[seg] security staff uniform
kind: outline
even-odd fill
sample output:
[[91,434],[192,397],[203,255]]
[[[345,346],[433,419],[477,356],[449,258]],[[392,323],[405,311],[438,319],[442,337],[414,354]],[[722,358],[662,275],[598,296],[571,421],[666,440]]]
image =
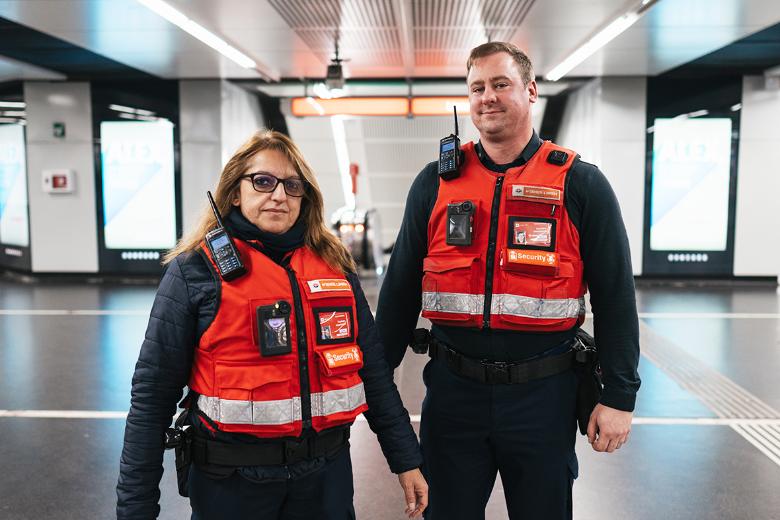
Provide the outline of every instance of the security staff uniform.
[[[430,164],[417,176],[409,193],[403,222],[379,298],[377,321],[391,367],[399,365],[420,311],[433,322],[434,344],[446,346],[448,356],[429,362],[422,375],[428,388],[422,411],[421,438],[430,493],[429,519],[484,519],[484,508],[492,490],[497,471],[501,473],[510,518],[571,518],[571,485],[578,472],[574,450],[576,377],[570,369],[512,385],[509,380],[481,381],[463,375],[452,359],[463,365],[486,363],[496,366],[557,358],[570,349],[571,341],[583,319],[586,282],[590,290],[605,387],[601,403],[617,409],[632,411],[639,380],[636,370],[638,359],[638,324],[627,239],[614,194],[598,168],[583,162],[571,151],[541,141],[535,133],[519,157],[508,165],[494,165],[479,144],[465,146],[462,176],[448,181],[439,179],[435,162]],[[455,209],[446,210],[468,200],[474,204],[471,245],[449,239],[458,223]]]
[[417,441],[387,365],[370,310],[355,273],[336,273],[303,245],[304,228],[300,222],[282,236],[260,231],[236,210],[224,217],[249,273],[231,282],[223,282],[205,251],[180,255],[169,264],[159,286],[133,380],[132,396],[120,466],[117,519],[156,518],[159,513],[159,484],[162,473],[163,436],[185,384],[192,390],[186,401],[191,408],[188,420],[195,433],[188,486],[194,519],[224,518],[354,519],[352,473],[347,439],[350,424],[362,411],[375,431],[392,471],[398,473],[419,467],[422,462]]

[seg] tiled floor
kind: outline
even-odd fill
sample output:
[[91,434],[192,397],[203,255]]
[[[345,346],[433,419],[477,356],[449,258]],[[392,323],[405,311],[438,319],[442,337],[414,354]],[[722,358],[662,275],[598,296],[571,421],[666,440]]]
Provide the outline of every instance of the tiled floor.
[[[651,287],[638,290],[644,354],[639,368],[643,380],[630,444],[613,455],[596,454],[581,437],[578,447],[580,477],[575,484],[575,519],[780,519],[780,392],[776,380],[780,367],[780,297],[775,287]],[[153,286],[30,285],[0,280],[0,503],[0,519],[105,519],[114,516],[116,478],[124,425],[121,414],[128,409],[130,381],[154,292]],[[361,420],[353,429],[352,451],[358,519],[365,520],[403,519],[403,497],[366,423]],[[424,389],[419,375],[426,359],[409,353],[395,377],[410,414],[418,416]],[[188,502],[177,495],[170,452],[162,485],[162,519],[189,518]],[[507,519],[499,480],[488,507],[487,519]],[[62,418],[63,411],[113,411],[101,418]],[[19,417],[19,410],[55,410],[55,418]],[[364,287],[372,305],[376,303],[376,280],[365,280]]]

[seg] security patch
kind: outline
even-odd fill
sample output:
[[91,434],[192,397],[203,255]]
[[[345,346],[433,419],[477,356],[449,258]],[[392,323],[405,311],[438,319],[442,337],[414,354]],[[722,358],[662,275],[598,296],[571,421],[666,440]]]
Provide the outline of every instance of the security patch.
[[357,346],[349,346],[345,347],[332,348],[323,352],[324,359],[326,364],[329,369],[335,369],[353,365],[362,365],[362,354],[360,350]]
[[559,255],[556,253],[537,251],[526,251],[522,250],[508,249],[507,262],[513,264],[521,264],[548,267],[557,267],[559,264]]

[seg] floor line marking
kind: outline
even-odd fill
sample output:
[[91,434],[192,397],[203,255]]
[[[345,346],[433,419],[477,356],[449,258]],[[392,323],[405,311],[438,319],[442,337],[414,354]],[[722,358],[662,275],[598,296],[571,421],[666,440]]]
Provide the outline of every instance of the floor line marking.
[[67,309],[0,309],[0,315],[19,316],[110,316],[114,315],[123,316],[149,316],[149,310],[103,310],[75,309],[71,310]]
[[705,312],[699,313],[665,313],[641,312],[637,315],[641,318],[684,319],[716,318],[723,319],[780,319],[780,313],[709,313]]
[[[780,419],[756,419],[734,418],[700,417],[634,417],[632,423],[636,425],[672,425],[695,426],[731,426],[758,427],[762,426],[780,428]],[[69,419],[125,419],[128,412],[120,411],[59,410],[0,410],[0,418],[46,418]],[[410,414],[411,423],[419,423],[421,419],[421,414]],[[355,421],[362,422],[367,420],[361,414]]]
[[780,467],[780,458],[768,448],[765,445],[758,437],[757,439],[753,430],[741,425],[732,425],[731,427],[741,436],[776,464]]

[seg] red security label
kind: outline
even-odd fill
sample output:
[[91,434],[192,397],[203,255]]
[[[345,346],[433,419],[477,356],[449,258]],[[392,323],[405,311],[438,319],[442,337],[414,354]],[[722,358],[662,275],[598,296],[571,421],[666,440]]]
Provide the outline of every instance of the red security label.
[[351,291],[351,287],[348,281],[343,279],[321,279],[317,280],[313,280],[307,281],[311,293],[333,291]]
[[350,314],[348,311],[335,311],[331,312],[319,312],[320,336],[320,340],[338,340],[352,337]]
[[510,199],[517,200],[525,200],[551,202],[560,204],[562,201],[562,191],[558,189],[541,186],[517,185],[511,185]]
[[360,349],[355,346],[351,346],[347,347],[343,347],[330,349],[323,353],[328,368],[333,369],[362,363],[362,357]]
[[559,258],[557,253],[538,251],[533,251],[509,249],[507,258],[508,262],[518,264],[527,264],[541,266],[557,267],[559,263]]
[[514,221],[512,237],[513,244],[518,246],[525,245],[545,247],[550,247],[552,243],[552,223],[548,222],[524,221]]

